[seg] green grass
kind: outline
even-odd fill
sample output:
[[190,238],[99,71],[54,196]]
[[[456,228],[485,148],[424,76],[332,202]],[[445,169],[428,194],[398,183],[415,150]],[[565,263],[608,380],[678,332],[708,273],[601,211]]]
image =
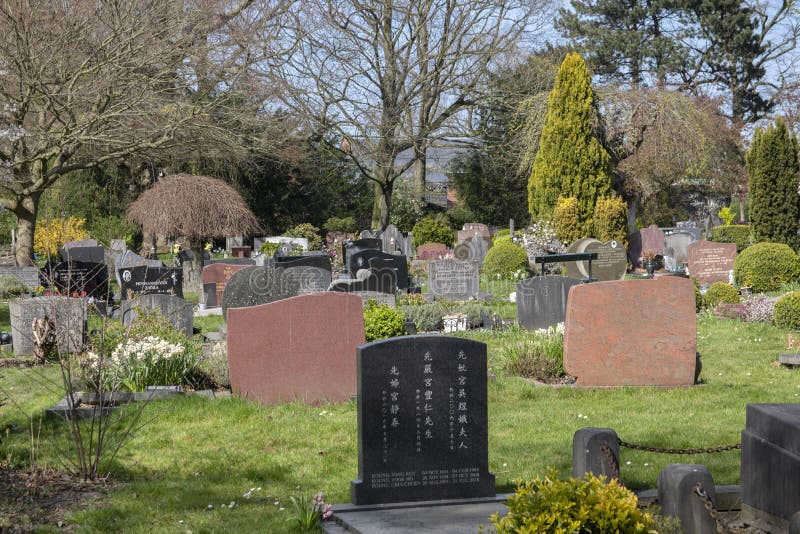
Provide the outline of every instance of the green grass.
[[[356,410],[352,403],[312,407],[296,404],[262,407],[240,399],[214,400],[183,398],[152,403],[143,410],[142,421],[149,421],[123,449],[111,468],[113,478],[121,483],[100,508],[77,511],[70,519],[87,531],[163,532],[288,531],[289,496],[324,491],[329,502],[349,502],[349,481],[357,475]],[[488,344],[490,368],[498,378],[489,384],[489,469],[496,474],[498,492],[512,491],[514,479],[543,475],[548,466],[555,466],[563,477],[571,471],[571,439],[577,429],[589,426],[614,428],[624,441],[674,448],[716,446],[738,442],[745,423],[745,405],[754,402],[800,402],[800,372],[770,365],[786,347],[786,331],[767,325],[743,323],[698,316],[698,350],[703,356],[702,386],[665,389],[649,388],[585,389],[538,387],[525,380],[505,375],[501,354],[504,344],[524,339],[528,334],[518,328],[504,333],[475,331],[465,335]],[[698,463],[707,464],[717,484],[739,483],[739,451],[691,456],[663,455],[622,449],[622,481],[632,489],[655,487],[659,470],[671,463]],[[31,370],[3,369],[1,387],[35,417],[59,396],[41,389],[42,373],[51,380],[57,375],[53,368]],[[24,463],[31,457],[27,421],[13,405],[0,406],[0,429],[11,424],[0,449],[0,456]],[[36,451],[40,460],[54,465],[58,457],[44,439]],[[47,419],[42,430],[62,435],[53,420]],[[249,489],[260,487],[249,500],[242,497]],[[233,509],[220,507],[233,501],[237,504]]]

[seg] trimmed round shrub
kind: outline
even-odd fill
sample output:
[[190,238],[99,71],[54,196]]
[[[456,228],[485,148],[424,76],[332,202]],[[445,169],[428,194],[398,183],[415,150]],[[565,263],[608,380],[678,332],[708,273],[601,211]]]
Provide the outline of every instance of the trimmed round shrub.
[[627,203],[618,197],[599,198],[595,206],[593,221],[595,226],[595,237],[599,240],[605,242],[615,240],[627,247],[628,226],[627,219]]
[[392,337],[401,336],[405,334],[405,317],[402,311],[391,308],[385,305],[378,305],[374,300],[370,300],[367,308],[363,311],[365,327],[365,340],[369,342]]
[[581,237],[581,232],[580,207],[576,197],[569,197],[565,198],[559,197],[556,205],[553,210],[552,221],[557,236],[560,241],[566,244],[571,243],[577,240]]
[[485,274],[494,277],[498,277],[506,279],[511,279],[520,271],[529,272],[529,267],[528,256],[523,248],[511,242],[501,242],[489,249],[485,259],[483,269]]
[[732,243],[736,243],[738,253],[751,245],[751,233],[749,225],[727,225],[725,226],[718,226],[713,228],[711,240],[717,242]]
[[774,321],[776,326],[783,328],[788,328],[796,330],[800,330],[800,292],[792,292],[786,294],[779,298],[774,307]]
[[498,533],[537,532],[600,532],[645,533],[650,532],[654,523],[651,515],[638,510],[638,500],[635,494],[622,486],[615,480],[608,481],[588,473],[585,478],[573,478],[563,481],[558,480],[556,470],[552,468],[546,476],[529,482],[518,480],[516,491],[507,501],[508,516],[501,518],[495,513],[491,518],[492,525]]
[[430,242],[442,243],[448,246],[452,246],[455,240],[455,232],[445,223],[432,217],[424,217],[417,222],[412,229],[413,237],[413,245],[418,246]]
[[734,276],[736,284],[740,287],[750,287],[753,292],[764,292],[778,290],[783,283],[796,281],[800,275],[800,260],[797,255],[788,245],[776,243],[757,243],[745,249],[737,257],[734,264]]
[[710,309],[714,309],[719,303],[739,303],[740,299],[738,291],[735,287],[727,283],[721,282],[716,282],[709,287],[703,298],[705,306]]

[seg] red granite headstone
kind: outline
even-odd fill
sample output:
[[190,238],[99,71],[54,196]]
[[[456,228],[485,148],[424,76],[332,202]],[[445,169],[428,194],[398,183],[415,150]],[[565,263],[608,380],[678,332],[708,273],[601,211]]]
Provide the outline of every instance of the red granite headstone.
[[576,377],[578,386],[605,386],[646,385],[669,386],[693,385],[696,362],[696,318],[693,282],[683,277],[667,276],[650,280],[635,280],[600,282],[575,286],[570,289],[565,322],[564,357],[564,368],[567,373]]
[[725,243],[702,240],[688,244],[687,253],[690,276],[702,284],[711,284],[715,282],[729,282],[730,272],[734,270],[734,263],[737,253],[736,243]]
[[227,342],[230,379],[233,392],[264,404],[270,404],[297,400],[307,403],[314,403],[346,401],[356,393],[356,348],[365,342],[361,300],[358,296],[336,292],[325,292],[298,296],[271,303],[245,308],[229,308],[227,318]]
[[436,260],[441,259],[447,254],[447,246],[441,243],[429,242],[417,247],[417,255],[419,259],[428,260]]
[[654,251],[656,255],[663,255],[664,251],[665,236],[664,232],[656,225],[654,224],[640,230],[639,232],[641,236],[641,248],[642,252],[650,250]]
[[479,236],[487,238],[491,241],[491,233],[487,225],[480,223],[465,223],[462,228],[462,230],[457,231],[457,243],[459,244],[471,237]]
[[216,303],[221,306],[223,292],[226,285],[234,273],[252,265],[243,264],[239,265],[237,264],[216,263],[203,267],[201,276],[203,284],[216,283]]

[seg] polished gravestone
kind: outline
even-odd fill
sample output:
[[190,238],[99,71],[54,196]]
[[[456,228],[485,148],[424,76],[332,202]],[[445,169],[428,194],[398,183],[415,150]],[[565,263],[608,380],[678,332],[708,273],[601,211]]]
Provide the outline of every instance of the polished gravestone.
[[694,233],[687,230],[678,229],[665,234],[665,249],[670,247],[673,251],[672,257],[674,257],[676,262],[679,266],[688,261],[688,248],[690,244],[696,241]]
[[702,240],[689,244],[687,248],[689,275],[700,283],[709,285],[715,282],[729,282],[730,274],[734,269],[734,264],[737,253],[736,243],[725,243]]
[[107,300],[109,296],[108,287],[108,271],[104,262],[96,263],[72,260],[55,263],[49,263],[41,270],[41,284],[45,290],[58,294],[77,297],[85,296],[92,297],[102,300]]
[[353,255],[366,250],[373,250],[382,251],[382,240],[375,238],[364,238],[350,242],[342,244],[342,257],[346,268],[350,271],[350,259]]
[[118,276],[121,281],[121,294],[123,300],[130,300],[137,295],[150,294],[163,294],[172,295],[183,298],[182,284],[183,280],[183,273],[181,269],[162,267],[132,267],[118,270]]
[[300,294],[300,286],[297,280],[291,276],[287,276],[283,268],[270,268],[254,266],[238,271],[230,278],[222,295],[222,308],[223,314],[226,318],[228,309],[255,306],[272,302],[296,296]]
[[332,275],[331,270],[305,265],[285,267],[286,263],[277,263],[276,265],[283,267],[287,276],[294,279],[298,283],[299,289],[299,294],[307,294],[327,291],[332,281]]
[[313,267],[326,270],[330,272],[332,271],[332,265],[328,256],[322,255],[307,255],[303,256],[275,256],[274,259],[276,267],[281,267],[285,269],[293,267]]
[[525,329],[532,330],[549,327],[564,322],[566,313],[568,292],[573,285],[579,285],[581,281],[573,278],[557,276],[539,276],[526,279],[517,284],[517,322]]
[[[598,256],[597,259],[592,261],[592,279],[599,281],[604,281],[621,280],[625,278],[628,263],[627,252],[622,243],[615,241],[610,241],[605,243],[597,242],[589,242],[582,252],[597,252]],[[580,271],[584,274],[584,278],[589,278],[588,259],[577,263]]]
[[475,341],[436,335],[398,337],[363,345],[357,350],[358,396],[358,443],[359,447],[358,478],[351,483],[352,502],[357,505],[495,496],[494,475],[488,472],[487,371],[486,344]]
[[221,305],[224,289],[231,277],[237,272],[248,267],[248,265],[244,264],[215,263],[210,265],[205,265],[202,271],[201,279],[205,289],[207,284],[214,284],[215,288],[215,294],[213,299],[205,299],[206,306],[217,306]]
[[462,260],[471,260],[476,262],[480,268],[482,267],[489,249],[492,244],[490,237],[474,236],[466,239],[459,244],[454,249],[454,258]]
[[171,322],[175,330],[182,332],[190,339],[193,334],[193,305],[181,298],[173,295],[151,293],[137,296],[131,300],[123,301],[121,305],[121,317],[123,326],[129,326],[136,318],[140,310],[149,311],[158,310],[160,314]]
[[408,272],[408,262],[406,256],[400,255],[388,255],[381,253],[381,255],[374,255],[368,258],[368,266],[370,270],[377,273],[381,273],[387,270],[393,271],[395,276],[397,289],[404,290],[409,289],[410,283]]
[[447,246],[441,243],[432,242],[428,242],[417,247],[417,257],[422,260],[438,260],[444,258],[448,251]]

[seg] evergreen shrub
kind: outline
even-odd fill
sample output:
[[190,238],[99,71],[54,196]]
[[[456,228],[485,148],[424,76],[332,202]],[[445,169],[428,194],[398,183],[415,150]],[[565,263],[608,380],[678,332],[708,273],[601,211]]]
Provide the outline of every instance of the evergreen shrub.
[[733,286],[727,283],[721,282],[716,282],[710,286],[703,298],[705,307],[712,310],[720,303],[739,303],[740,299],[738,290]]
[[367,342],[399,336],[405,335],[405,317],[402,311],[391,308],[385,305],[378,305],[374,300],[370,300],[367,308],[363,311],[365,327],[365,337]]
[[602,242],[615,241],[627,247],[628,226],[627,217],[627,203],[618,197],[606,197],[598,199],[595,206],[594,215],[595,237]]
[[523,248],[511,242],[501,242],[490,248],[486,256],[483,267],[484,273],[492,277],[499,277],[505,279],[511,279],[519,272],[528,273],[530,269],[527,254]]
[[796,330],[800,330],[800,292],[790,292],[779,298],[774,307],[774,321],[776,326],[783,328],[787,328]]
[[552,222],[559,240],[565,244],[569,244],[581,238],[582,231],[580,215],[580,208],[576,197],[559,197],[553,211]]
[[413,245],[418,246],[430,242],[442,243],[449,247],[453,246],[455,239],[455,233],[444,221],[430,217],[424,217],[417,222],[412,229],[413,237]]
[[737,253],[751,245],[751,230],[749,225],[726,225],[724,226],[718,226],[713,228],[712,236],[711,240],[716,242],[731,243],[736,243],[737,249]]
[[734,276],[736,284],[740,287],[749,286],[753,292],[775,291],[784,283],[796,281],[800,275],[800,260],[797,255],[788,245],[777,243],[757,243],[745,249],[737,257],[734,263]]

